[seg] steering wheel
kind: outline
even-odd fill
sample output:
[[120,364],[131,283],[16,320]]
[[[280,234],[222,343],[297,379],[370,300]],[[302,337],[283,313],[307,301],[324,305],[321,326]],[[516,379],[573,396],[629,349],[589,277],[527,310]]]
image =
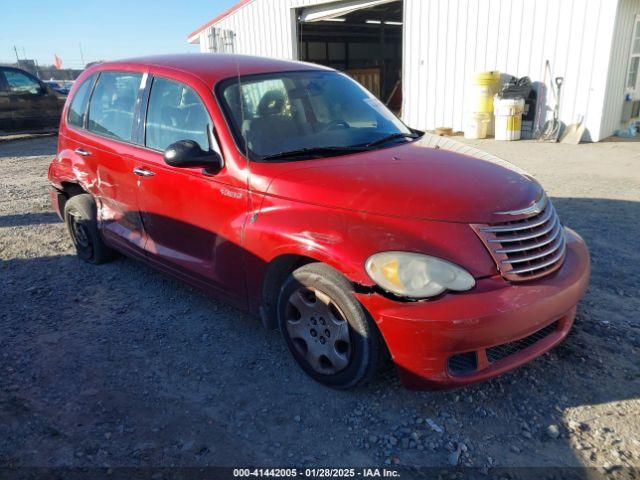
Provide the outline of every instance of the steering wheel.
[[326,131],[340,129],[348,129],[351,127],[350,126],[346,121],[342,120],[335,120],[333,121],[332,121],[323,128],[322,131]]

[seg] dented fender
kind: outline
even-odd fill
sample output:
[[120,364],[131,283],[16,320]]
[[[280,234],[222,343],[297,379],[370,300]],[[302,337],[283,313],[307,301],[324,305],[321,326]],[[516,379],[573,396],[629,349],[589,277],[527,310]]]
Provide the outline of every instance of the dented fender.
[[[267,195],[263,195],[260,201],[255,201],[259,206],[247,223],[244,234],[244,246],[250,253],[247,267],[248,289],[252,304],[259,302],[264,275],[270,262],[282,255],[298,255],[325,263],[339,271],[351,282],[363,288],[374,287],[374,283],[365,271],[364,265],[369,256],[382,251],[399,250],[422,253],[439,257],[463,266],[476,278],[495,275],[497,271],[495,264],[468,224],[420,221],[318,206]],[[450,242],[453,237],[457,242]]]

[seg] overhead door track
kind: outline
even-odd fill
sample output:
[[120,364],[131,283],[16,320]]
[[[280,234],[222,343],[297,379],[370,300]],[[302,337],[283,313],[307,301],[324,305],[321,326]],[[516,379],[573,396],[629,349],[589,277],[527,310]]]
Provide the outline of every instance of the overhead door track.
[[301,23],[306,23],[317,22],[339,17],[346,15],[355,11],[397,1],[398,0],[345,0],[309,7],[303,9],[299,19]]

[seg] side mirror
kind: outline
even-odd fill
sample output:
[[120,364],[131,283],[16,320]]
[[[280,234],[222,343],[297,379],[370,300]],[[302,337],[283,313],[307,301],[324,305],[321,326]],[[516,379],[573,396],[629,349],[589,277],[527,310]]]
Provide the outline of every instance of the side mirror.
[[180,168],[193,167],[201,167],[211,173],[219,171],[223,166],[222,158],[219,153],[212,151],[205,151],[200,147],[198,143],[192,140],[182,140],[169,145],[164,153],[164,161],[169,165]]

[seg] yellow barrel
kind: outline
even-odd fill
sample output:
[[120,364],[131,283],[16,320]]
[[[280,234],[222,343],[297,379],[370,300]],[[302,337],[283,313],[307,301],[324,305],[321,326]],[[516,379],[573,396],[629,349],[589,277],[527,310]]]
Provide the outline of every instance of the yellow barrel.
[[500,72],[496,71],[489,71],[476,73],[473,78],[472,98],[471,102],[472,106],[471,111],[478,113],[493,113],[493,99],[495,94],[499,91],[500,85]]

